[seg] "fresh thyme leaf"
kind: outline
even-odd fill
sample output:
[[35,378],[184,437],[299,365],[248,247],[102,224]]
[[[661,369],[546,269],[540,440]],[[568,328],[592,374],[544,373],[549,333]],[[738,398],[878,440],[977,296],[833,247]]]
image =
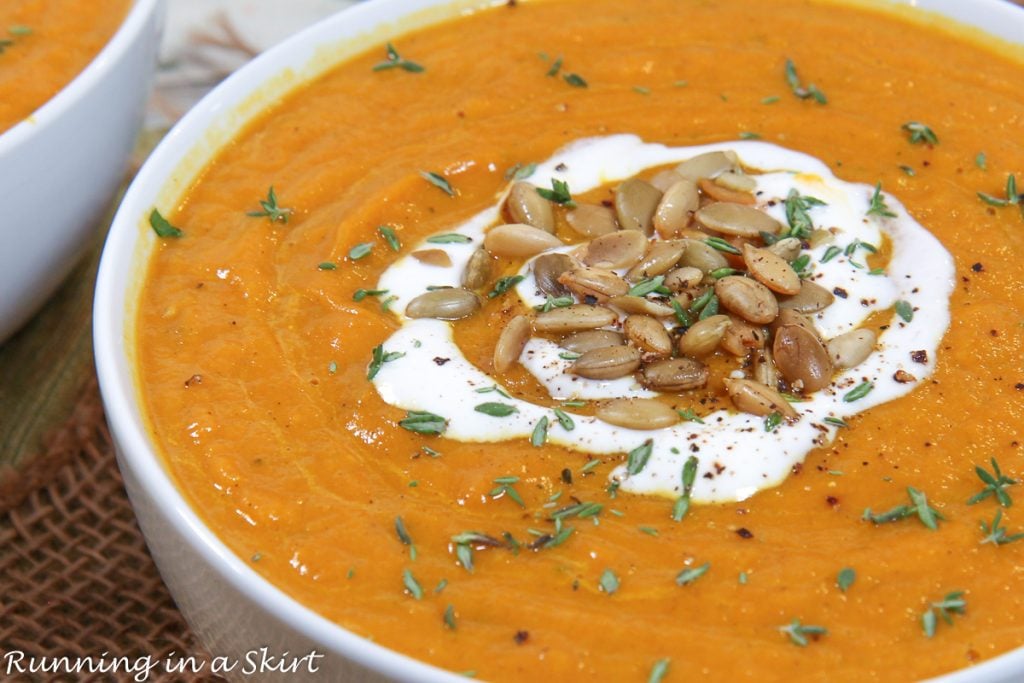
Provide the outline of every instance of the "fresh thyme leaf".
[[666,675],[669,669],[671,661],[668,657],[657,661],[654,664],[649,675],[647,683],[661,683]]
[[547,296],[544,304],[534,307],[534,310],[541,312],[547,312],[555,308],[566,307],[573,305],[574,301],[571,296],[555,297]]
[[826,206],[825,202],[812,196],[801,195],[797,189],[791,188],[784,202],[787,221],[790,227],[786,234],[787,237],[794,237],[800,239],[806,239],[810,237],[814,229],[813,222],[808,213],[812,206]]
[[710,562],[705,562],[704,564],[694,568],[689,568],[682,571],[677,575],[675,581],[678,586],[683,586],[692,583],[705,574],[710,568]]
[[980,544],[991,543],[997,546],[1014,542],[1024,538],[1024,533],[1018,533],[1007,537],[1007,532],[1005,527],[1001,526],[1002,513],[1002,509],[998,508],[990,526],[985,521],[981,521],[981,529],[986,535]]
[[386,61],[378,63],[372,67],[372,71],[381,71],[399,68],[411,73],[419,73],[425,71],[425,67],[415,62],[402,58],[394,47],[389,41],[386,45]]
[[258,200],[262,210],[249,212],[245,215],[252,217],[267,217],[271,223],[278,222],[283,223],[287,223],[291,214],[293,213],[293,209],[278,206],[276,194],[273,186],[269,186],[267,199]]
[[353,295],[353,301],[359,302],[370,296],[375,297],[381,296],[387,294],[390,290],[376,290],[358,289]]
[[804,625],[796,618],[789,624],[778,629],[787,635],[792,643],[800,647],[806,647],[808,643],[807,635],[826,635],[828,632],[825,627],[812,625]]
[[926,125],[920,122],[913,121],[902,124],[901,128],[909,134],[909,140],[911,144],[926,144],[933,145],[938,144],[939,140],[935,133]]
[[689,510],[691,493],[695,482],[699,461],[696,456],[689,456],[682,469],[682,492],[680,497],[674,502],[672,513],[672,519],[677,522],[681,521],[685,516]]
[[426,239],[426,242],[430,243],[441,244],[464,243],[472,243],[472,238],[458,233],[446,233],[444,234],[434,235]]
[[523,180],[532,176],[538,164],[530,162],[525,164],[517,163],[507,169],[504,175],[507,180]]
[[371,361],[368,367],[367,376],[367,380],[373,380],[380,370],[384,363],[390,362],[398,359],[404,356],[405,352],[384,352],[382,343],[373,348],[372,352]]
[[493,480],[498,486],[491,490],[489,494],[492,498],[497,498],[506,495],[521,507],[525,507],[525,503],[513,485],[519,481],[518,477],[511,476],[509,477],[503,477]]
[[580,503],[569,505],[558,510],[551,515],[551,520],[559,520],[574,516],[580,518],[597,517],[603,509],[603,504],[592,502]]
[[408,533],[403,520],[401,516],[397,516],[395,519],[395,527],[396,533],[399,539],[404,545],[411,546],[412,544],[412,540]]
[[449,629],[454,631],[457,628],[455,614],[453,605],[449,604],[445,610],[443,619],[445,626]]
[[973,496],[967,501],[967,505],[973,505],[989,497],[994,495],[1000,506],[1008,508],[1012,506],[1012,499],[1004,488],[1018,483],[1018,481],[1003,474],[994,456],[990,461],[994,471],[990,473],[980,466],[975,466],[975,472],[985,485],[981,492]]
[[601,588],[606,594],[611,595],[615,593],[618,589],[620,584],[619,579],[612,569],[605,569],[600,578],[599,583]]
[[658,276],[641,281],[635,284],[628,290],[627,295],[630,296],[642,297],[654,292],[663,286],[665,277],[659,274]]
[[448,195],[454,197],[456,193],[446,178],[438,173],[430,171],[419,171],[420,176],[436,187],[440,189]]
[[588,84],[584,78],[575,73],[562,74],[565,82],[574,87],[587,88]]
[[486,402],[475,406],[475,411],[494,417],[506,417],[519,411],[515,406],[498,402]]
[[[699,320],[703,320],[715,315],[718,314],[719,308],[719,300],[716,295],[712,294],[706,305],[702,307],[699,317]],[[712,289],[708,291],[715,291]]]
[[977,196],[985,203],[996,207],[1004,207],[1010,204],[1008,200],[999,198],[982,192],[977,192]]
[[843,397],[843,402],[853,402],[865,397],[872,391],[874,387],[873,382],[865,381],[848,392]]
[[690,408],[682,410],[675,411],[685,420],[695,422],[699,424],[704,424],[704,421]]
[[780,426],[783,420],[782,415],[777,412],[773,412],[764,418],[764,430],[767,432],[773,432]]
[[912,177],[916,176],[916,172],[911,166],[907,165],[900,165],[899,167],[907,176]]
[[12,35],[16,36],[21,37],[32,35],[33,31],[31,27],[24,25],[13,25],[8,28],[8,32]]
[[393,227],[386,225],[382,225],[377,228],[378,233],[383,237],[393,251],[398,252],[401,248],[401,243]]
[[801,99],[813,99],[821,105],[827,104],[827,98],[823,92],[812,83],[805,87],[802,85],[797,73],[795,65],[790,59],[787,59],[785,65],[785,74],[786,80],[792,91],[795,96]]
[[893,508],[886,512],[878,514],[872,513],[870,508],[865,509],[861,519],[870,521],[876,525],[898,521],[916,515],[923,525],[932,530],[937,530],[939,520],[945,520],[944,516],[929,505],[926,494],[912,487],[907,487],[907,491],[911,501],[911,505],[901,505]]
[[839,571],[836,581],[837,586],[839,590],[845,593],[854,582],[856,578],[856,574],[855,570],[849,567],[845,567]]
[[420,601],[423,597],[424,591],[409,569],[405,569],[403,572],[403,583],[406,589],[413,598]]
[[744,140],[756,140],[761,138],[761,135],[757,133],[748,131],[744,131],[739,134],[740,138]]
[[675,318],[680,325],[686,326],[690,326],[692,322],[689,315],[686,310],[684,310],[680,302],[673,298],[669,302],[674,312]]
[[897,215],[891,211],[886,204],[885,199],[882,195],[881,190],[882,184],[878,181],[870,200],[870,205],[866,215],[879,215],[879,216],[895,218]]
[[975,160],[975,165],[981,170],[987,170],[987,159],[986,154],[983,150],[976,155]]
[[159,238],[179,238],[183,236],[185,232],[174,226],[162,216],[158,209],[154,208],[149,217],[149,223]]
[[772,95],[774,96],[768,96],[761,99],[761,104],[768,105],[774,104],[780,101],[781,97]]
[[447,426],[447,422],[445,418],[426,411],[408,411],[407,417],[398,422],[399,426],[409,431],[425,434],[436,435],[443,434]]
[[319,270],[326,271],[336,270],[338,266],[335,262],[326,261],[322,262],[317,266]]
[[839,428],[848,428],[849,426],[845,421],[839,418],[831,417],[825,417],[822,421],[826,423]]
[[516,275],[503,277],[497,280],[492,291],[488,293],[488,298],[495,298],[505,293],[524,279],[524,275]]
[[708,274],[715,279],[721,279],[725,277],[736,275],[742,273],[743,271],[728,267],[724,267],[712,271]]
[[338,367],[337,363],[334,361],[329,361],[327,368],[329,374],[336,374]]
[[821,259],[821,263],[826,263],[838,256],[842,251],[839,247],[832,245],[827,248],[824,254]]
[[542,447],[546,442],[549,423],[547,416],[542,416],[536,425],[531,435],[531,445],[535,447]]
[[947,594],[941,601],[930,603],[929,607],[922,615],[921,620],[924,633],[929,638],[934,637],[937,626],[938,617],[942,618],[945,623],[952,626],[954,614],[961,615],[965,613],[966,602],[962,597],[963,591],[956,591]]
[[566,431],[571,431],[575,428],[575,424],[571,416],[558,408],[554,408],[553,411],[561,427]]
[[585,464],[581,469],[581,473],[585,473],[589,472],[601,464],[601,460],[597,459],[592,459]]
[[559,358],[565,360],[574,361],[580,358],[583,355],[580,353],[568,351],[563,351],[559,353]]
[[738,255],[740,255],[741,251],[725,240],[718,237],[709,237],[704,239],[705,243],[715,249],[722,252]]
[[349,258],[353,260],[358,260],[364,258],[372,252],[373,247],[373,243],[368,242],[362,243],[356,245],[351,248],[348,254]]
[[913,306],[908,302],[904,300],[899,300],[894,304],[895,311],[905,322],[909,323],[913,320],[914,314]]
[[563,59],[562,56],[558,56],[553,62],[551,66],[546,73],[546,76],[551,77],[555,77],[559,72],[563,63]]
[[545,534],[539,537],[532,543],[528,547],[532,550],[541,550],[556,547],[564,543],[574,532],[574,527],[564,527],[553,535],[549,534]]
[[640,473],[646,465],[652,453],[653,447],[653,440],[648,439],[641,445],[629,452],[627,456],[627,473],[632,476]]
[[651,94],[651,89],[647,87],[641,86],[632,86],[632,90],[638,94],[647,95]]
[[9,39],[0,39],[0,55],[4,54],[7,48],[14,45],[14,41]]
[[567,181],[551,178],[552,189],[541,188],[537,188],[536,192],[543,198],[547,200],[573,209],[577,205],[572,199],[569,187]]

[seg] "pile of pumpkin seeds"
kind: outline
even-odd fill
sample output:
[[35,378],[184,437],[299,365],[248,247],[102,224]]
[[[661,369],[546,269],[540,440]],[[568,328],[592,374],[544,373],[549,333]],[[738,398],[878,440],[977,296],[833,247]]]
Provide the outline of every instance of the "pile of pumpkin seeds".
[[[861,364],[875,348],[876,334],[865,327],[825,340],[815,327],[812,316],[832,304],[835,295],[806,277],[808,235],[797,233],[759,208],[753,171],[743,168],[734,152],[703,153],[646,180],[635,176],[620,183],[608,205],[568,202],[523,180],[513,183],[503,208],[509,222],[491,228],[463,271],[462,287],[429,291],[410,302],[406,315],[454,320],[472,315],[482,306],[478,293],[489,285],[492,256],[530,259],[536,286],[549,303],[542,310],[513,318],[502,330],[492,355],[495,372],[505,372],[516,363],[533,335],[553,339],[575,359],[568,372],[587,379],[608,380],[632,376],[646,389],[683,396],[709,385],[709,359],[716,355],[735,356],[744,370],[720,378],[735,408],[751,414],[793,420],[799,416],[785,395],[802,396],[830,387],[834,372]],[[668,402],[632,397],[602,401],[595,413],[609,423],[638,430],[668,427],[682,419]],[[556,234],[555,211],[564,211],[568,227],[588,240],[569,251]],[[426,260],[437,256],[420,251],[413,256]]]

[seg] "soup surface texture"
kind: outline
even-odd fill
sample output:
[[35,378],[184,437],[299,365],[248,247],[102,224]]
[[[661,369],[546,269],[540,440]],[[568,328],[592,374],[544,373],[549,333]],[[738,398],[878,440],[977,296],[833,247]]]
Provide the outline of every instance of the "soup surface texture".
[[0,6],[0,133],[27,117],[51,98],[87,66],[121,25],[132,0],[5,0]]
[[[140,386],[156,442],[186,499],[235,552],[286,593],[360,635],[438,666],[492,680],[645,680],[667,670],[664,679],[905,681],[968,667],[1024,644],[1024,548],[1021,504],[1003,508],[1024,486],[979,479],[975,466],[1020,478],[1024,340],[1024,214],[1007,199],[1006,181],[1024,156],[1021,56],[995,54],[944,29],[871,10],[802,0],[629,3],[614,0],[516,2],[398,38],[349,61],[277,103],[222,150],[166,218],[184,234],[159,241],[142,290],[136,329]],[[884,188],[954,256],[950,327],[938,349],[935,372],[909,395],[849,418],[831,443],[810,452],[782,483],[739,502],[695,504],[676,522],[673,499],[610,490],[609,476],[627,454],[593,455],[526,439],[475,444],[400,428],[407,412],[386,403],[367,376],[373,352],[401,326],[375,287],[390,264],[493,204],[509,183],[507,169],[547,159],[569,142],[622,133],[674,147],[759,139],[820,159],[840,179]],[[486,298],[496,279],[517,273],[524,259],[493,259],[481,311],[451,326],[462,354],[511,394],[556,407],[522,366],[494,373],[491,357],[497,335],[523,307],[512,293]],[[598,203],[610,197],[612,182],[576,198]],[[580,242],[565,226],[563,207],[555,207],[560,238]],[[557,527],[551,513],[581,502],[600,505],[566,512]],[[868,507],[875,515],[897,509],[881,524],[862,517]],[[787,59],[796,67],[795,87],[786,78]],[[492,391],[480,403],[503,401]]]

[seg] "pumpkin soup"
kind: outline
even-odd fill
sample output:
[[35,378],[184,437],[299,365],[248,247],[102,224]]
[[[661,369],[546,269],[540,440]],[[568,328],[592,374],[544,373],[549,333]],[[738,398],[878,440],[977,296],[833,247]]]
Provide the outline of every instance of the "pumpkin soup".
[[132,0],[107,0],[87,2],[76,0],[6,0],[0,7],[0,133],[26,118],[53,96],[83,70],[109,40],[122,22]]
[[687,677],[904,681],[967,667],[1024,644],[1024,520],[1011,505],[1019,490],[1024,295],[1019,288],[1024,213],[1018,189],[1024,58],[983,48],[944,28],[873,9],[805,0],[648,1],[643,11],[614,0],[541,0],[497,7],[410,34],[349,61],[278,101],[219,153],[173,210],[147,216],[159,239],[142,292],[136,329],[140,391],[168,467],[193,507],[239,556],[288,594],[356,633],[438,666],[491,679],[683,680]]

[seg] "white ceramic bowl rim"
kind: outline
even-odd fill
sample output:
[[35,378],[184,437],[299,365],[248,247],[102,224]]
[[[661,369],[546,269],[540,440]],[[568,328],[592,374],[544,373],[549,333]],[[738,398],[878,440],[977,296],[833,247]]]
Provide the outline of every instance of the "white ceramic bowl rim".
[[[284,69],[282,65],[302,66],[296,55],[313,56],[310,46],[333,45],[356,26],[364,32],[421,9],[444,6],[478,7],[505,3],[499,0],[378,0],[349,8],[301,32],[254,59],[211,92],[176,125],[150,157],[127,192],[111,228],[98,275],[94,309],[94,341],[98,375],[108,420],[122,448],[122,453],[149,498],[218,574],[245,596],[305,637],[374,671],[402,680],[456,683],[466,679],[369,641],[330,621],[285,594],[232,552],[193,511],[166,472],[140,415],[133,372],[124,348],[132,320],[126,317],[127,299],[138,294],[132,275],[142,272],[134,265],[140,224],[156,202],[163,188],[192,148],[202,143],[204,131]],[[1024,34],[1024,12],[1004,0],[976,0],[966,7],[957,0],[889,0],[899,4],[911,4],[933,10],[1011,40]],[[986,662],[933,679],[933,683],[974,683],[1024,671],[1024,646]],[[155,0],[139,0],[122,32],[133,22],[140,22],[141,7]],[[64,101],[56,97],[46,108],[60,107]],[[119,47],[114,40],[104,52]]]
[[26,118],[0,134],[0,159],[3,159],[8,150],[14,148],[46,128],[53,122],[58,120],[84,96],[105,78],[106,74],[120,62],[124,54],[129,50],[138,34],[145,29],[148,20],[160,0],[135,0],[124,19],[114,34],[95,57],[67,84]]

